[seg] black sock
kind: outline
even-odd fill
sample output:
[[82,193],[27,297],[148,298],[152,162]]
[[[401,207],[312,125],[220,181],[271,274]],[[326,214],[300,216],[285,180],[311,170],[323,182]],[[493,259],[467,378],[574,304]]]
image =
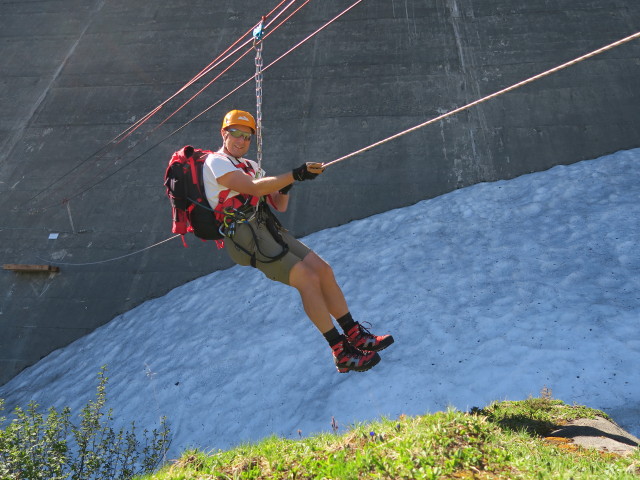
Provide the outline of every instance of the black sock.
[[350,312],[348,312],[348,313],[341,317],[337,319],[336,320],[345,333],[346,333],[352,328],[356,325],[356,322],[354,321]]
[[343,334],[342,336],[334,326],[332,329],[327,332],[323,334],[329,345],[333,347],[335,345],[339,343],[343,340]]

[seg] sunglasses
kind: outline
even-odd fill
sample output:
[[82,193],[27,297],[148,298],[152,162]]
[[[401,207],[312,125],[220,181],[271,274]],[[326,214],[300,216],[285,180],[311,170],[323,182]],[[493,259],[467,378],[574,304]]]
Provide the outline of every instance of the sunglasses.
[[232,137],[237,138],[243,137],[242,138],[246,141],[250,141],[252,137],[252,133],[244,132],[240,130],[232,128],[230,128],[226,130]]

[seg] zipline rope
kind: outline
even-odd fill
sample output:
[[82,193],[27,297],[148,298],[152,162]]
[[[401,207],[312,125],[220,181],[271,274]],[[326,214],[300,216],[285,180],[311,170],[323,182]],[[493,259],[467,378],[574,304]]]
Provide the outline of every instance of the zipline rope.
[[[227,53],[244,38],[251,34],[255,28],[255,26],[247,31],[211,62],[179,90],[140,120],[122,132],[112,140],[113,142],[130,130],[139,123],[145,122],[171,100],[214,69],[227,59],[253,40],[249,37],[244,43],[228,54]],[[269,18],[274,12],[284,4],[288,0],[282,0],[279,4],[262,18],[259,22],[264,22],[264,18]],[[286,11],[296,0],[290,0],[289,5],[275,16],[276,19]]]
[[[150,116],[154,114],[171,100],[217,67],[226,60],[253,41],[252,38],[248,38],[244,43],[225,56],[225,54],[241,41],[245,37],[253,32],[256,26],[253,26],[233,43],[223,52],[203,69],[183,87],[157,107],[150,113]],[[259,23],[264,22],[266,18],[268,18],[287,1],[283,0],[272,10],[264,16],[262,18]],[[289,8],[297,0],[290,0],[289,4],[282,11],[278,13],[272,21],[273,22]],[[170,118],[178,112],[176,110],[161,123],[165,123]],[[128,131],[128,129],[116,137],[116,139]],[[189,100],[190,101],[198,95],[196,95]],[[187,104],[183,104],[180,108],[182,108]]]
[[640,37],[640,31],[634,34],[617,41],[584,55],[515,84],[463,106],[396,134],[349,154],[324,164],[327,167],[353,157],[389,142],[407,134],[449,117],[494,98],[540,79],[556,72],[600,54]]
[[[187,105],[201,94],[223,75],[239,62],[243,58],[248,54],[254,50],[254,46],[251,46],[235,60],[215,77],[205,85],[197,92],[155,127],[143,140],[148,139],[149,135],[153,133]],[[265,36],[268,36],[280,27],[311,0],[306,0],[304,3],[272,29],[270,33]],[[255,38],[250,38],[243,43],[242,46],[237,48],[230,54],[225,57],[220,63],[239,51],[242,48],[255,42]],[[271,25],[279,17],[285,12],[282,11],[266,24],[265,29]],[[258,24],[253,30],[254,33],[260,24]],[[287,8],[296,0],[294,0],[285,8]],[[142,141],[141,140],[135,144],[134,147]]]
[[[130,136],[139,128],[156,114],[169,102],[175,98],[202,77],[203,70],[186,84],[165,101],[144,116],[97,150],[97,151],[87,157],[53,181],[28,200],[32,201],[65,178],[70,174],[96,156],[98,161],[104,158],[104,156]],[[238,51],[241,46],[215,64],[212,68],[214,68],[227,59],[234,53]],[[178,111],[175,111],[158,126],[161,126]],[[129,151],[136,146],[141,141],[139,141],[127,149]],[[243,46],[248,44],[252,41],[248,39]],[[212,69],[207,69],[207,74]],[[184,107],[184,103],[178,110]],[[196,97],[194,95],[190,100]]]
[[[291,48],[285,52],[273,61],[263,68],[263,72],[267,70],[305,43],[349,11],[364,0],[357,0],[356,2],[332,19],[320,27]],[[150,149],[154,148],[189,125],[209,111],[231,95],[249,83],[255,78],[251,76],[218,100],[212,104],[174,131],[154,145]],[[132,161],[136,160],[149,151],[149,149],[142,154]],[[272,32],[265,34],[265,38],[269,36]],[[307,0],[300,8],[310,1],[311,0]],[[298,11],[297,9],[294,13]]]
[[[201,94],[223,75],[255,48],[252,46],[213,79],[209,82],[155,127],[150,133],[153,133],[187,105]],[[208,67],[204,70],[204,74],[208,73],[245,47],[255,42],[253,34],[252,37],[248,38],[245,42],[216,63],[215,65]],[[279,18],[296,0],[291,0],[290,3],[269,22],[262,28],[267,28]],[[307,4],[310,0],[306,0],[303,5],[297,9],[283,21],[273,28],[273,31],[277,30],[284,23],[294,14],[298,12],[302,6]],[[262,26],[269,15],[263,17],[257,25],[246,33],[240,38],[243,38],[253,31],[254,35],[257,27]]]
[[[102,153],[98,160],[102,159],[106,154],[121,143],[155,115],[167,104],[191,86],[240,50],[253,42],[252,36],[234,50],[233,48],[254,31],[255,25],[228,47],[203,69],[171,96],[100,148],[47,185],[26,202],[31,202],[55,185],[88,161]],[[241,59],[238,59],[230,66],[166,118],[142,139],[136,142],[126,150],[129,151],[136,147],[140,142],[145,140],[155,131],[200,94]],[[289,4],[274,16],[273,14],[288,0],[282,0],[279,4],[261,19],[260,23],[273,16],[268,25],[274,22],[288,10],[297,0],[289,0]],[[253,49],[248,49],[240,58],[244,56]],[[279,28],[283,21],[272,30]],[[300,10],[300,6],[294,13]],[[307,0],[303,5],[311,0]]]
[[[85,188],[66,198],[67,201],[78,197],[112,177],[160,145],[195,121],[237,91],[255,79],[252,75],[225,95],[209,106],[204,110],[176,129],[164,137],[147,149],[106,176]],[[357,0],[356,2],[316,30],[263,68],[263,72],[267,70],[305,43],[352,9],[364,0]],[[308,0],[280,23],[278,27],[284,23],[311,0]],[[41,210],[46,210],[60,204],[57,203],[41,208]],[[265,38],[269,36],[274,31],[272,30],[265,34]]]

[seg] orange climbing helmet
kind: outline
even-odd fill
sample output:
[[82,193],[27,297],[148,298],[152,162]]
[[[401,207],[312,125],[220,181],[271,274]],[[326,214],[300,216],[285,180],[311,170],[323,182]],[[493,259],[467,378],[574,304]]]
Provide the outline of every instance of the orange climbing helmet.
[[242,125],[251,128],[253,133],[256,134],[256,123],[254,117],[249,113],[245,111],[237,110],[232,110],[227,113],[224,118],[222,124],[222,128],[225,129],[231,126],[236,125]]

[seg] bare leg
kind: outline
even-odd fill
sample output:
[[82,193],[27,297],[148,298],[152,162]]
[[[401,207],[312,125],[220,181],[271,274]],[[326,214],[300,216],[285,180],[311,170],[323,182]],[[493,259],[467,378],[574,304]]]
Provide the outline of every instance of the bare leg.
[[346,300],[342,291],[336,280],[331,266],[314,252],[310,252],[305,257],[302,263],[306,264],[319,278],[321,291],[325,302],[326,307],[331,315],[336,319],[341,317],[349,312],[349,309]]
[[321,333],[326,333],[334,327],[328,307],[324,297],[321,285],[321,279],[312,266],[310,266],[302,260],[291,269],[289,280],[291,285],[299,291],[305,312]]
[[[342,291],[336,281],[331,266],[314,253],[310,252],[290,270],[289,283],[298,290],[301,296],[304,308],[308,316],[325,337],[332,349],[336,367],[340,373],[344,373],[350,370],[365,371],[376,365],[380,360],[380,356],[371,347],[365,353],[351,346],[351,341],[338,334],[331,317],[340,318],[348,313],[348,307]],[[367,344],[380,349],[384,348],[394,341],[389,335],[390,341],[385,340],[385,345],[378,347],[382,342],[378,341],[378,337],[369,336],[374,340],[365,339]]]

